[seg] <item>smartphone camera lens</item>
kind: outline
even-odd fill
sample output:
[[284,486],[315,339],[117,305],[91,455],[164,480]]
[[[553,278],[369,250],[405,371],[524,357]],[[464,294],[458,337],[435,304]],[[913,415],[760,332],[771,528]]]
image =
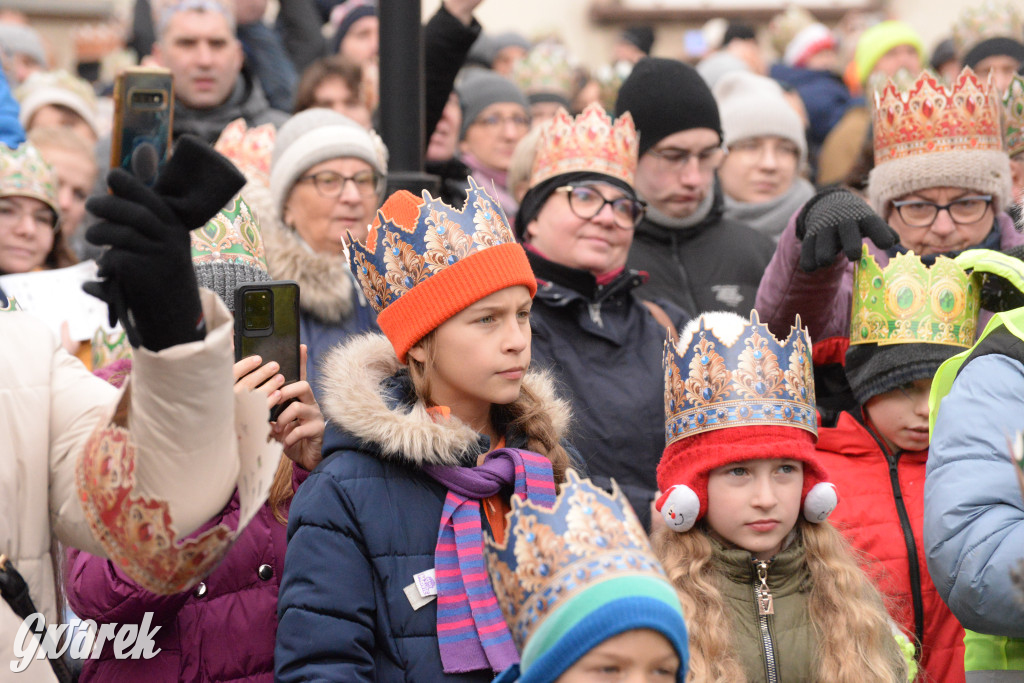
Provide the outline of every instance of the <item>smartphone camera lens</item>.
[[272,324],[270,291],[265,290],[247,291],[244,298],[245,312],[245,328],[249,330],[263,330],[271,328]]

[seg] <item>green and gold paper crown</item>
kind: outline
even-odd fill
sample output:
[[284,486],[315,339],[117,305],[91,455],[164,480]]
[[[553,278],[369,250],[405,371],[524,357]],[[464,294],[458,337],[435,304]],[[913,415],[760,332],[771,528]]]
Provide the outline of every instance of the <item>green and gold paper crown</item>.
[[1004,118],[1003,122],[1004,142],[1007,153],[1012,157],[1024,152],[1024,77],[1016,73],[1012,79],[1003,98]]
[[850,345],[873,343],[880,345],[907,343],[929,343],[953,345],[969,348],[974,343],[980,304],[980,286],[952,259],[940,255],[930,268],[924,265],[919,257],[912,252],[897,255],[883,270],[865,246],[855,269],[850,334]]

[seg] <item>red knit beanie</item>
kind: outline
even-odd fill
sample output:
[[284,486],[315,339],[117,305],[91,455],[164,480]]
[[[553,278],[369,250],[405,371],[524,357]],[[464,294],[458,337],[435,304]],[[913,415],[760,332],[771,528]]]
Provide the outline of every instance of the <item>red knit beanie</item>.
[[[709,476],[712,471],[729,464],[754,459],[793,459],[803,463],[803,486],[800,503],[805,504],[809,493],[818,484],[829,486],[827,473],[817,459],[813,435],[805,430],[791,427],[766,425],[733,427],[706,432],[678,440],[667,446],[657,469],[658,489],[664,492],[657,502],[657,509],[665,513],[664,507],[674,491],[679,498],[678,486],[685,486],[696,495],[699,506],[690,525],[707,514],[707,491]],[[672,510],[673,514],[685,516],[686,511]]]
[[424,192],[421,199],[404,190],[392,194],[380,209],[363,246],[356,241],[347,247],[350,265],[369,302],[378,313],[377,323],[392,344],[398,359],[405,364],[408,350],[443,322],[475,302],[505,288],[520,285],[527,287],[532,297],[536,293],[537,284],[524,250],[515,240],[501,206],[470,177],[465,209],[459,211]]

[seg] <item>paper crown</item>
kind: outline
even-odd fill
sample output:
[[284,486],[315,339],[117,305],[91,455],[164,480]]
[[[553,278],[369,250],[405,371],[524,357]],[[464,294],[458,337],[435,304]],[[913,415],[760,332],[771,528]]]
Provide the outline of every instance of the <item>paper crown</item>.
[[[610,494],[570,471],[553,508],[544,509],[513,495],[504,543],[498,544],[488,533],[485,543],[487,566],[494,592],[518,649],[524,653],[523,665],[530,663],[524,648],[528,640],[555,613],[573,603],[587,602],[584,592],[614,580],[642,581],[649,587],[644,594],[663,594],[666,602],[678,606],[678,599],[651,548],[645,531],[616,485]],[[564,620],[551,619],[551,629],[565,628]],[[619,597],[626,597],[630,590],[619,588]]]
[[14,297],[5,297],[1,291],[0,294],[0,313],[20,311],[22,310]]
[[530,102],[557,101],[568,105],[572,91],[574,75],[571,57],[565,47],[552,41],[545,41],[534,46],[524,58],[516,62],[512,76],[513,80]]
[[940,255],[929,269],[914,252],[899,254],[882,270],[864,244],[862,255],[855,267],[850,332],[850,345],[874,343],[880,345],[907,343],[930,343],[971,347],[974,343],[980,304],[980,288],[954,260]]
[[56,172],[43,158],[35,146],[26,142],[12,150],[0,142],[0,196],[22,196],[37,199],[47,204],[59,217],[58,182]]
[[530,179],[530,187],[561,174],[580,171],[602,174],[618,179],[632,186],[638,161],[639,138],[631,115],[627,111],[613,123],[601,105],[592,102],[575,120],[565,111],[559,111],[551,122],[543,129],[539,139]]
[[1004,142],[1007,153],[1011,157],[1024,152],[1024,77],[1016,73],[1012,79],[1003,98],[1004,124]]
[[953,39],[957,55],[962,59],[967,56],[974,47],[984,41],[996,38],[1008,38],[1019,43],[1024,39],[1024,15],[1015,5],[1008,2],[996,2],[988,0],[979,4],[965,8],[952,27]]
[[732,427],[776,425],[800,428],[817,435],[817,423],[810,338],[797,320],[785,342],[778,342],[752,309],[748,323],[735,339],[723,340],[708,328],[704,317],[690,339],[680,339],[680,346],[666,341],[664,355],[665,385],[666,445],[695,434]]
[[194,266],[222,262],[227,264],[247,266],[267,272],[268,267],[263,237],[255,215],[240,195],[236,195],[233,200],[203,226],[191,231],[191,253]]
[[276,130],[272,124],[248,127],[244,118],[239,118],[228,124],[221,133],[214,146],[215,150],[222,154],[235,164],[248,180],[255,180],[269,188],[270,164],[276,136]]
[[127,338],[126,332],[119,327],[109,331],[100,326],[94,334],[91,343],[92,368],[96,370],[107,367],[117,361],[132,358],[132,348]]
[[536,291],[536,282],[522,246],[516,242],[507,218],[500,205],[470,176],[464,210],[457,210],[424,191],[421,199],[404,190],[393,194],[379,210],[363,245],[355,241],[345,244],[351,269],[371,306],[378,312],[378,325],[392,343],[400,361],[404,363],[407,350],[438,325],[473,302],[506,287],[524,284],[533,296]]
[[1002,131],[1000,125],[1000,105],[993,89],[977,77],[969,68],[964,68],[950,89],[941,84],[934,75],[923,72],[907,92],[890,82],[876,95],[874,114],[874,156],[876,168],[887,162],[927,154],[951,151],[1002,151]]

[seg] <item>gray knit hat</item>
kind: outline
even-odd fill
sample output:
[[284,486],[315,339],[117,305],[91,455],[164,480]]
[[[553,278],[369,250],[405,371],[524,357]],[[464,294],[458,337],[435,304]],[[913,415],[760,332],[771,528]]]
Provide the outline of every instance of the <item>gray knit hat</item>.
[[862,405],[875,396],[891,391],[916,380],[932,378],[942,363],[949,358],[964,351],[962,347],[952,345],[924,343],[904,343],[879,346],[875,344],[859,344],[850,346],[846,353],[845,370],[848,381],[857,402]]
[[360,159],[369,164],[382,178],[378,192],[383,190],[384,178],[387,173],[387,151],[379,137],[372,131],[368,131],[347,117],[330,109],[312,108],[292,116],[277,132],[271,163],[269,185],[275,209],[281,216],[288,195],[298,178],[316,164],[332,159],[345,157]]
[[726,146],[745,139],[764,136],[776,136],[793,142],[799,148],[801,162],[806,160],[807,152],[806,139],[802,120],[785,99],[782,89],[775,80],[744,71],[735,71],[722,76],[714,88],[713,93],[717,102],[722,125],[723,141]]
[[484,109],[492,104],[508,102],[521,105],[525,113],[530,113],[529,105],[524,94],[511,80],[491,71],[479,69],[471,69],[461,79],[456,88],[462,110],[463,119],[460,131],[460,139],[464,138],[467,130],[476,120]]
[[191,232],[191,250],[193,265],[198,284],[217,293],[230,310],[234,312],[234,291],[240,284],[270,281],[262,233],[256,216],[239,194],[203,226]]

